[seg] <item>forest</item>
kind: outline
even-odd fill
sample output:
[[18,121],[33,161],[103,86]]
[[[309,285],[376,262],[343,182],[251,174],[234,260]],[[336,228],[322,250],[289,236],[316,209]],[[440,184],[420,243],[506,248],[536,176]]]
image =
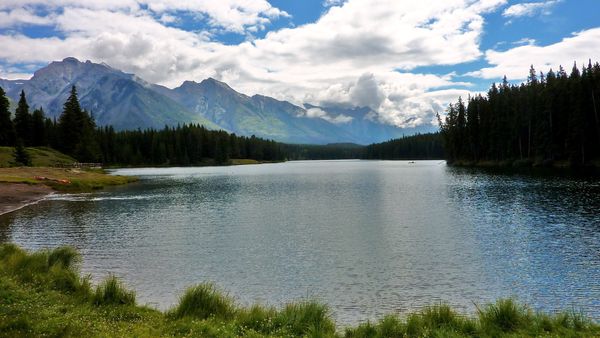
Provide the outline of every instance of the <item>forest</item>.
[[366,147],[362,158],[368,159],[389,160],[397,160],[402,159],[417,160],[440,159],[444,159],[444,148],[443,139],[440,133],[427,133],[425,134],[418,134],[404,137],[377,144],[372,144]]
[[360,158],[389,160],[406,159],[437,159],[446,158],[449,164],[493,162],[522,165],[579,167],[592,164],[597,166],[600,157],[600,64],[589,61],[588,65],[580,68],[575,63],[569,75],[561,66],[557,72],[538,73],[532,65],[526,81],[518,85],[510,84],[505,76],[501,84],[492,84],[486,96],[476,95],[449,105],[445,119],[438,116],[441,132],[414,135],[367,146],[353,144],[301,145],[284,144],[255,137],[238,136],[221,130],[210,130],[200,125],[190,124],[146,130],[115,131],[111,126],[97,127],[91,114],[80,107],[74,86],[58,120],[46,118],[41,108],[30,111],[23,91],[12,119],[5,92],[0,87],[0,146],[15,146],[22,163],[28,161],[22,147],[50,146],[83,162],[100,162],[107,165],[184,165],[227,164],[232,159],[252,159],[258,161],[269,161]]
[[421,159],[444,158],[440,134],[415,135],[368,146],[349,143],[317,145],[285,144],[252,136],[248,137],[231,134],[221,130],[210,130],[200,125],[188,124],[172,127],[166,126],[160,130],[153,129],[117,131],[111,126],[96,127],[93,116],[79,105],[76,88],[74,86],[57,121],[46,117],[42,108],[36,109],[30,114],[25,92],[22,92],[14,115],[12,119],[8,99],[0,87],[0,146],[16,146],[15,157],[21,165],[28,165],[28,160],[24,147],[49,146],[75,158],[81,162],[93,162],[114,166],[172,165],[185,166],[215,164],[228,164],[231,159],[251,159],[263,162],[291,160],[361,159]]
[[510,85],[505,76],[500,85],[493,84],[485,97],[481,95],[470,97],[464,102],[460,97],[456,103],[449,105],[445,122],[438,116],[445,145],[446,157],[449,163],[481,163],[486,161],[509,163],[515,165],[560,166],[579,167],[592,164],[597,166],[600,155],[600,75],[600,64],[589,61],[588,65],[580,68],[575,63],[569,75],[561,66],[556,73],[551,69],[545,74],[537,71],[531,66],[527,81],[518,85]]
[[17,154],[22,156],[15,156],[23,165],[27,165],[26,155],[23,154],[23,147],[49,146],[75,158],[81,162],[97,162],[109,165],[180,165],[227,164],[233,158],[253,159],[259,161],[281,161],[286,158],[280,143],[255,137],[238,136],[219,130],[210,130],[200,125],[191,124],[173,127],[166,126],[161,130],[150,129],[146,130],[116,131],[111,126],[97,127],[91,114],[81,108],[78,101],[76,88],[73,86],[62,113],[57,121],[45,117],[42,109],[36,109],[30,114],[24,91],[22,91],[13,120],[9,109],[9,101],[0,87],[0,146],[15,146]]

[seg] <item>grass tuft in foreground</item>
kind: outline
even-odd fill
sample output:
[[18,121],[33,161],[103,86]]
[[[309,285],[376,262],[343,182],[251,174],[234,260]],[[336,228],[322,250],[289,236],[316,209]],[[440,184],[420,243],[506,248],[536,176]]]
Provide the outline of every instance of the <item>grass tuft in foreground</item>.
[[179,304],[172,312],[173,316],[176,318],[191,317],[199,319],[206,319],[212,317],[223,319],[231,319],[234,315],[234,305],[232,299],[218,291],[214,285],[210,283],[205,283],[194,286],[187,289],[181,298]]
[[220,291],[212,284],[200,284],[185,291],[178,305],[165,313],[135,304],[135,293],[129,290],[114,276],[110,276],[96,287],[92,289],[88,277],[81,277],[77,268],[80,258],[76,251],[68,247],[28,252],[13,244],[2,244],[0,248],[0,337],[43,336],[78,337],[238,337],[497,337],[600,337],[600,327],[580,314],[569,312],[552,315],[534,312],[512,300],[500,300],[479,309],[477,316],[467,317],[442,304],[430,307],[404,317],[389,315],[374,323],[367,322],[338,332],[326,306],[315,301],[305,301],[289,304],[280,309],[258,305],[239,307],[230,297]]
[[95,291],[92,295],[92,303],[95,305],[135,305],[135,292],[127,290],[122,283],[113,275],[111,275],[99,285],[96,287]]

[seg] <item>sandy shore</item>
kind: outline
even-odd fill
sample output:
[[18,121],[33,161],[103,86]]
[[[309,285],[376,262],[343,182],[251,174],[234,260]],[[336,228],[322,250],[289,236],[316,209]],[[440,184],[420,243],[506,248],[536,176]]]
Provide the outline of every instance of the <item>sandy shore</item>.
[[36,202],[53,193],[52,189],[44,185],[37,185],[14,183],[0,183],[0,215],[14,211]]

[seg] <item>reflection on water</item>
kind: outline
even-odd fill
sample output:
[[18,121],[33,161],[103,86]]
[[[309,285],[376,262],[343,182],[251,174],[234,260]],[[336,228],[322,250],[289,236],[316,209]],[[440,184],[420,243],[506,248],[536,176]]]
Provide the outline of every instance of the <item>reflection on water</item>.
[[0,239],[33,248],[70,244],[80,249],[84,256],[83,270],[98,279],[113,271],[138,291],[139,300],[161,308],[168,308],[186,286],[208,280],[216,282],[243,303],[260,302],[277,305],[296,299],[313,297],[330,304],[338,321],[345,325],[393,311],[404,312],[443,300],[465,311],[474,311],[473,303],[484,303],[500,297],[514,296],[540,310],[579,309],[600,320],[600,183],[596,180],[497,175],[448,167],[436,160],[413,163],[378,161],[317,161],[249,166],[206,168],[129,169],[116,172],[141,176],[139,183],[90,195],[62,195],[0,218]]

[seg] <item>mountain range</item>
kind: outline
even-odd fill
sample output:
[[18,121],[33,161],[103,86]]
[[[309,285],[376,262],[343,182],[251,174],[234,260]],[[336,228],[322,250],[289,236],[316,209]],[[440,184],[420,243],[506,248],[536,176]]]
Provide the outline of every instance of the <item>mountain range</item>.
[[[21,90],[25,91],[30,108],[42,107],[50,118],[58,117],[73,85],[77,87],[81,106],[92,113],[98,125],[113,125],[117,130],[132,129],[158,128],[186,123],[199,123],[210,129],[221,129],[241,135],[253,135],[289,143],[320,144],[343,142],[366,144],[383,141],[411,134],[434,130],[433,126],[405,129],[381,123],[374,119],[372,110],[367,107],[342,108],[338,107],[322,107],[306,104],[302,107],[262,95],[248,96],[238,92],[225,83],[209,78],[200,82],[186,81],[180,86],[172,89],[145,81],[136,75],[123,72],[107,65],[94,63],[90,61],[82,62],[71,57],[56,61],[36,71],[30,80],[0,80],[0,84],[13,104],[18,101]],[[313,111],[320,111],[321,116],[310,116]]]

